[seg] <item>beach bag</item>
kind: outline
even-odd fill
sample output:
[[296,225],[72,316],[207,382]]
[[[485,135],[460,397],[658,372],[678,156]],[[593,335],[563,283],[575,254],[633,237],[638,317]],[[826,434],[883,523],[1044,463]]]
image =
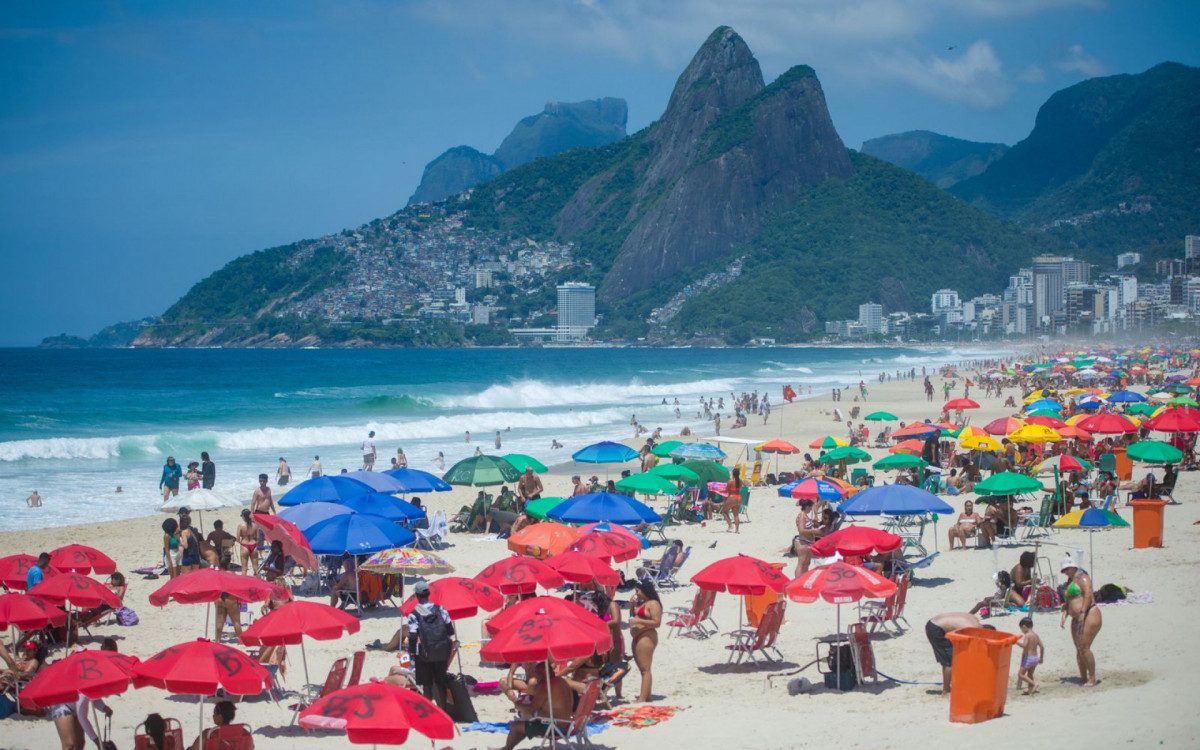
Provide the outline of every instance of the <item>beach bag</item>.
[[854,667],[852,647],[846,643],[838,646],[831,650],[827,658],[827,662],[830,672],[840,671],[854,673]]
[[423,615],[414,610],[418,626],[420,659],[427,662],[445,662],[449,659],[451,646],[449,627],[442,617],[442,610],[439,605],[433,604],[428,615]]
[[1095,598],[1098,603],[1114,603],[1125,600],[1129,590],[1117,584],[1109,583],[1100,587],[1096,593]]
[[114,610],[114,615],[117,621],[118,625],[127,627],[139,624],[139,619],[137,615],[132,609],[124,606]]
[[599,669],[598,675],[605,685],[612,685],[622,680],[630,670],[630,663],[627,661],[617,661],[605,664]]
[[479,720],[473,705],[468,685],[460,675],[453,674],[447,676],[447,712],[456,723],[473,723]]

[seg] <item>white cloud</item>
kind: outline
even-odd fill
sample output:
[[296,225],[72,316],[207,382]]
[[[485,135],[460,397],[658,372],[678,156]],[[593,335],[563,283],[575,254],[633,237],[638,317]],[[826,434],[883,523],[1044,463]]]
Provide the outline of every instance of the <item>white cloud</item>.
[[921,58],[906,52],[875,56],[874,62],[879,74],[908,84],[931,95],[944,99],[963,102],[980,109],[996,108],[1007,102],[1012,92],[1012,87],[1005,76],[1002,63],[987,40],[973,42],[958,58],[931,56]]
[[1023,69],[1017,76],[1021,81],[1028,83],[1040,83],[1046,81],[1046,75],[1044,70],[1039,66],[1035,64],[1030,64]]
[[1076,44],[1069,47],[1065,56],[1054,63],[1055,67],[1062,71],[1082,74],[1087,77],[1094,77],[1103,75],[1108,72],[1107,66],[1097,58],[1086,51],[1082,45]]

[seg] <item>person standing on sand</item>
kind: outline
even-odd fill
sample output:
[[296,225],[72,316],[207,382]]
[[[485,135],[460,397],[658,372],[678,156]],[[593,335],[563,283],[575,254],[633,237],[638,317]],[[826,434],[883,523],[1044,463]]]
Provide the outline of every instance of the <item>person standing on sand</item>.
[[943,678],[942,696],[950,694],[953,654],[953,646],[947,637],[948,633],[964,629],[985,627],[991,630],[996,630],[991,626],[983,626],[978,618],[966,612],[953,612],[936,615],[926,623],[926,635],[932,647],[937,661],[942,668]]
[[1022,639],[1018,644],[1022,649],[1022,659],[1018,674],[1018,682],[1028,685],[1025,695],[1032,695],[1037,692],[1037,684],[1033,678],[1036,667],[1044,660],[1044,646],[1040,638],[1033,630],[1033,620],[1028,616],[1019,621],[1019,627],[1023,635]]
[[42,499],[38,492],[35,489],[30,496],[26,499],[28,507],[32,508],[34,507],[42,507]]
[[258,564],[257,542],[258,532],[249,509],[243,509],[241,514],[243,521],[236,530],[236,540],[240,548],[239,556],[243,575],[251,575],[257,570]]
[[259,486],[255,491],[252,497],[250,510],[254,513],[275,514],[276,512],[271,490],[268,484],[268,476],[265,474],[259,474]]
[[368,437],[363,442],[361,448],[363,456],[363,461],[362,470],[367,471],[373,470],[376,457],[376,447],[374,439],[375,435],[375,431],[369,431]]
[[182,476],[182,470],[175,460],[173,456],[169,456],[163,468],[162,475],[160,479],[159,487],[163,494],[163,502],[165,503],[172,496],[178,496],[179,488],[179,483]]
[[539,477],[533,472],[532,467],[526,467],[525,473],[520,478],[517,485],[522,507],[529,501],[540,499],[543,491],[543,486]]
[[284,457],[280,457],[276,475],[277,484],[281,487],[286,486],[289,484],[291,476],[290,468]]
[[201,485],[203,489],[213,489],[215,484],[215,465],[212,461],[207,451],[201,453]]
[[1073,559],[1068,554],[1060,565],[1060,570],[1068,580],[1063,589],[1063,608],[1060,627],[1065,627],[1068,617],[1072,620],[1071,635],[1077,650],[1077,663],[1082,687],[1092,687],[1097,685],[1095,659],[1091,647],[1102,626],[1101,611],[1096,607],[1092,582],[1089,574],[1079,569]]

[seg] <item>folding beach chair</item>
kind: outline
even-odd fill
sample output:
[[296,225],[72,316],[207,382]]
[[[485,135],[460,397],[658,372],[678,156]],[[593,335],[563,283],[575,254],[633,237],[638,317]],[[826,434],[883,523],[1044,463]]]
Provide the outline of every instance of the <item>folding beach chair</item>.
[[556,719],[548,728],[542,742],[542,748],[551,742],[552,737],[580,747],[592,745],[587,735],[587,725],[597,700],[601,693],[602,685],[601,679],[590,682],[569,720]]
[[436,542],[446,544],[449,534],[449,523],[444,510],[437,510],[430,519],[429,528],[425,529],[412,529],[416,537],[415,547],[419,549],[423,546],[432,551],[437,549]]
[[910,578],[915,577],[914,572],[915,570],[929,567],[935,558],[939,556],[941,552],[936,552],[932,554],[913,562],[906,560],[898,562],[895,568],[896,575],[907,574]]
[[744,486],[740,491],[741,503],[738,511],[742,517],[743,522],[749,522],[750,518],[748,510],[750,501],[750,488]]
[[231,724],[222,726],[211,727],[204,730],[202,746],[203,750],[249,750],[254,747],[252,732],[248,724]]
[[863,615],[860,620],[861,624],[870,627],[870,632],[874,632],[881,628],[886,631],[890,628],[895,628],[895,635],[900,635],[904,632],[899,623],[903,621],[907,627],[908,623],[903,614],[908,590],[910,583],[910,575],[902,574],[898,579],[896,593],[882,602],[865,602],[862,606]]
[[[160,750],[184,750],[185,747],[181,725],[177,719],[165,718],[164,747]],[[144,723],[135,727],[134,750],[149,750],[154,747],[152,739],[144,732]]]
[[762,460],[756,460],[754,464],[749,485],[757,487],[766,486],[762,476]]
[[1019,530],[1022,534],[1022,539],[1027,540],[1037,536],[1049,536],[1053,529],[1054,515],[1054,510],[1056,495],[1051,495],[1043,498],[1039,511],[1022,519],[1019,525]]
[[[786,604],[786,601],[779,601],[767,607],[756,629],[739,629],[727,634],[735,641],[726,647],[730,652],[727,662],[733,661],[736,655],[736,663],[740,663],[744,657],[753,662],[758,662],[754,654],[757,650],[767,662],[782,661],[783,657],[780,651],[774,646],[782,622]],[[770,655],[772,650],[775,654],[775,659]]]
[[[348,664],[347,658],[340,658],[332,664],[324,684],[316,700],[342,688],[347,674]],[[291,724],[295,724],[300,711],[308,707],[309,703],[302,701],[289,707],[293,712]]]
[[645,535],[648,539],[653,535],[657,537],[661,542],[665,543],[668,541],[666,533],[666,529],[675,513],[677,506],[677,501],[673,499],[668,505],[667,509],[662,515],[660,521],[647,527],[645,531]]
[[351,662],[350,673],[345,685],[346,687],[355,686],[360,683],[365,657],[365,651],[359,650],[352,653]]
[[[668,638],[677,633],[682,636],[706,639],[719,630],[717,624],[712,617],[715,599],[715,591],[698,589],[690,607],[677,607],[669,609],[667,613]],[[711,629],[706,627],[705,623],[711,623]]]
[[861,623],[854,623],[849,625],[847,630],[852,651],[852,657],[858,682],[861,686],[868,678],[873,682],[878,682],[878,677],[872,645],[867,632]]

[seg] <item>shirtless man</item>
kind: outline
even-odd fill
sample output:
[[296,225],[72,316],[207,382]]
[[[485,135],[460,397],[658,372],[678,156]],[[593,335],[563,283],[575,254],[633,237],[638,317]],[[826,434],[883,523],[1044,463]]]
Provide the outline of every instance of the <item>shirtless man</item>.
[[241,514],[243,521],[238,527],[236,534],[236,540],[239,547],[239,556],[243,575],[250,575],[257,570],[258,562],[257,544],[258,540],[258,531],[249,509],[244,509]]
[[42,506],[42,499],[38,492],[35,489],[27,499],[27,503],[30,508]]
[[511,670],[509,677],[501,681],[501,687],[516,707],[518,718],[512,722],[504,749],[513,750],[523,739],[543,737],[548,729],[548,718],[553,715],[556,724],[560,722],[569,722],[573,711],[573,696],[571,688],[563,678],[555,676],[551,678],[548,691],[546,681],[547,665],[544,661],[533,664],[526,664],[526,680],[514,678]]
[[938,662],[942,666],[943,680],[942,696],[950,694],[952,669],[953,647],[950,640],[946,637],[948,633],[968,628],[974,628],[985,627],[994,630],[993,626],[983,626],[978,618],[966,612],[953,612],[936,615],[926,623],[925,630]]
[[540,499],[543,488],[541,480],[533,471],[531,467],[527,467],[524,473],[517,482],[518,492],[523,504],[533,500]]
[[268,484],[268,475],[264,473],[259,475],[259,486],[254,492],[252,497],[250,510],[254,513],[275,514],[276,510],[273,500],[271,489]]
[[343,563],[343,572],[331,588],[330,606],[336,606],[344,610],[351,603],[356,603],[357,577],[354,567],[354,559],[348,556]]

